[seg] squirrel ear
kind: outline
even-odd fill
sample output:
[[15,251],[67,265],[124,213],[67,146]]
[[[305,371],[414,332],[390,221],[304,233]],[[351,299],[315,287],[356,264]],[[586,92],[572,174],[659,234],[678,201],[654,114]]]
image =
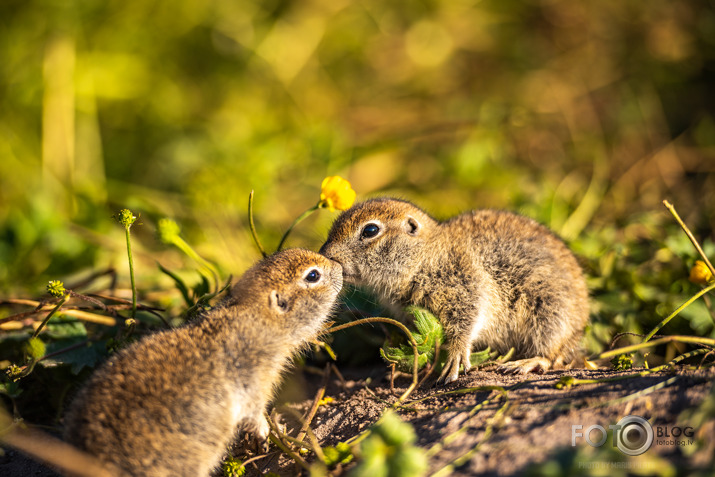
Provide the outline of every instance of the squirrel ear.
[[283,313],[287,311],[287,303],[284,299],[279,296],[277,291],[275,289],[270,292],[269,298],[269,304],[270,308],[278,312],[279,313]]
[[421,228],[421,224],[415,219],[412,217],[408,217],[408,218],[405,223],[405,230],[409,235],[413,235],[414,236],[418,234]]

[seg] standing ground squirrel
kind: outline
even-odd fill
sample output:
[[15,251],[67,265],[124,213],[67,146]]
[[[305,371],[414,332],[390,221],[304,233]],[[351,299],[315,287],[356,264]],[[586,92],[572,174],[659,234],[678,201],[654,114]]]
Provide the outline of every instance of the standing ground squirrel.
[[448,359],[439,380],[446,383],[456,380],[462,364],[466,373],[469,369],[472,344],[482,348],[489,346],[503,354],[513,347],[518,360],[505,364],[503,369],[513,372],[543,371],[568,364],[579,355],[579,341],[588,318],[588,292],[582,272],[575,258],[562,241],[545,227],[528,218],[504,211],[480,210],[469,212],[440,223],[411,203],[397,199],[377,198],[355,205],[336,219],[320,252],[343,265],[344,282],[366,286],[374,291],[382,302],[402,307],[411,304],[425,307],[435,314],[444,326]]
[[341,266],[314,252],[292,248],[268,257],[249,269],[233,287],[229,296],[198,319],[180,328],[149,336],[117,353],[93,375],[74,401],[66,417],[65,440],[98,458],[116,475],[175,476],[207,476],[220,461],[239,426],[253,431],[261,438],[266,438],[269,430],[264,414],[282,372],[292,355],[319,333],[325,320],[333,308],[342,286]]

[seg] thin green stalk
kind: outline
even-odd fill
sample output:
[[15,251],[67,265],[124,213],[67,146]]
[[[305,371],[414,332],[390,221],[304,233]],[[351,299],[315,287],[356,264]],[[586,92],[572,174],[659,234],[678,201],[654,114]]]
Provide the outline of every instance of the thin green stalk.
[[176,222],[169,218],[165,218],[160,220],[157,226],[157,230],[159,238],[163,243],[176,246],[180,250],[192,259],[198,263],[203,276],[207,277],[203,272],[208,272],[214,283],[214,292],[218,291],[220,284],[218,271],[214,265],[202,257],[186,242],[180,237],[180,228]]
[[455,389],[456,390],[441,391],[434,393],[428,395],[422,398],[411,400],[405,404],[416,404],[431,399],[443,396],[457,394],[465,394],[488,391],[504,391],[504,388],[501,386],[480,386],[478,387],[470,387]]
[[483,386],[475,389],[485,391],[496,391],[500,394],[486,399],[471,409],[460,428],[444,437],[441,441],[435,444],[427,450],[427,456],[430,457],[440,452],[443,448],[451,443],[460,435],[466,431],[470,419],[480,410],[485,406],[493,402],[497,398],[502,397],[506,400],[505,405],[508,401],[507,391],[503,387],[497,386]]
[[608,406],[625,403],[647,395],[672,384],[680,378],[680,376],[674,376],[664,381],[652,386],[643,389],[628,395],[615,399],[596,404],[592,407],[596,408]]
[[301,433],[295,438],[288,435],[284,435],[283,438],[287,441],[299,447],[299,452],[303,449],[309,449],[304,440],[306,435],[308,438],[313,451],[320,462],[325,462],[326,460],[322,447],[321,447],[317,438],[310,427],[309,421],[302,419],[302,416],[296,410],[289,408],[284,409],[301,423]]
[[673,318],[676,316],[684,309],[697,299],[711,290],[715,289],[715,282],[705,288],[701,290],[676,309],[676,310],[663,320],[645,337],[645,341],[648,341],[664,326]]
[[412,334],[405,325],[393,319],[382,317],[371,317],[353,321],[342,325],[340,325],[329,328],[326,332],[330,333],[361,324],[373,322],[382,322],[391,324],[400,328],[408,338],[413,349],[414,356],[413,365],[413,381],[403,394],[393,406],[398,406],[404,402],[417,386],[419,380],[418,375],[419,371],[418,358],[419,358],[417,344]]
[[129,268],[132,291],[132,312],[131,317],[136,318],[136,302],[137,304],[136,295],[137,295],[134,274],[133,258],[132,255],[130,233],[130,229],[137,219],[129,209],[122,209],[116,217],[115,217],[118,221],[125,229],[127,248]]
[[309,470],[310,468],[306,461],[291,449],[283,440],[283,436],[277,424],[269,416],[267,422],[272,432],[269,434],[268,438],[280,449],[294,461],[306,470]]
[[[671,367],[679,362],[691,357],[711,352],[711,348],[701,348],[683,354],[676,357],[667,363],[657,367],[648,369],[635,373],[604,378],[590,379],[579,379],[572,376],[563,375],[555,387],[560,389],[564,387],[569,388],[573,386],[585,384],[597,384],[609,382],[613,382],[637,377],[641,377],[658,372]],[[652,345],[657,342],[648,343],[648,345]]]
[[249,227],[254,241],[260,252],[264,258],[268,256],[260,241],[258,237],[254,222],[253,213],[253,201],[254,191],[252,190],[249,195],[248,204],[248,213]]
[[291,459],[302,467],[306,470],[310,469],[307,463],[297,454],[289,449],[278,437],[273,434],[269,434],[269,440],[275,444],[281,451],[288,455]]
[[651,341],[632,345],[608,351],[603,353],[598,356],[598,359],[603,359],[626,353],[632,352],[637,350],[671,342],[680,342],[698,344],[710,346],[715,346],[715,339],[710,338],[689,336],[677,335],[671,335]]
[[705,263],[708,267],[713,275],[715,277],[715,269],[705,254],[700,245],[692,233],[687,226],[682,220],[672,204],[668,201],[664,199],[663,203],[665,207],[669,210],[679,224],[690,240],[702,258]]
[[[649,394],[654,391],[660,389],[669,385],[679,378],[679,376],[675,376],[660,383],[619,398],[606,401],[597,404],[595,407],[600,407],[627,402],[641,396]],[[681,361],[692,357],[709,353],[711,350],[707,348],[701,348],[683,354],[677,357],[665,364],[651,370],[647,370],[641,373],[624,376],[624,378],[644,376],[651,373],[665,369]]]
[[280,241],[276,251],[280,251],[282,248],[287,238],[295,226],[305,219],[312,213],[319,208],[320,203],[318,203],[312,207],[308,209],[304,212],[295,220],[284,234]]
[[495,412],[494,416],[489,421],[485,429],[484,434],[477,444],[468,451],[464,453],[431,475],[431,477],[445,477],[451,475],[456,468],[460,467],[466,463],[478,452],[481,447],[492,435],[496,422],[504,415],[510,404],[508,400]]
[[131,225],[125,227],[127,248],[130,277],[132,292],[132,302],[131,317],[136,318],[137,300],[137,295],[135,279],[134,270],[134,266],[131,245],[130,235],[130,231]]
[[217,290],[219,286],[219,279],[218,272],[213,265],[202,257],[186,242],[178,235],[177,235],[172,238],[174,245],[192,259],[198,263],[201,267],[209,272],[215,284],[214,290]]
[[71,294],[67,293],[62,296],[62,297],[55,307],[49,312],[45,318],[34,332],[32,338],[37,337],[53,315],[69,300]]

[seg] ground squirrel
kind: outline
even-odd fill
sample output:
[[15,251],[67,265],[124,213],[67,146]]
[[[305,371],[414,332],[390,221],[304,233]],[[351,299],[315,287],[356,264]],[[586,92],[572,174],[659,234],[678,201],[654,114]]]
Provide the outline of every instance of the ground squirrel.
[[154,334],[118,352],[93,375],[74,401],[66,416],[65,440],[99,458],[114,475],[177,476],[207,476],[220,461],[238,426],[251,431],[264,440],[270,430],[263,414],[283,371],[292,355],[319,333],[342,287],[341,266],[314,252],[292,248],[270,256],[249,269],[233,287],[228,297],[202,316],[180,328]]
[[576,259],[563,242],[545,227],[531,219],[505,211],[475,210],[440,223],[411,203],[397,199],[379,198],[359,203],[341,214],[334,223],[320,252],[343,265],[344,282],[366,286],[374,291],[382,302],[402,307],[411,304],[427,308],[439,318],[444,328],[448,359],[439,380],[446,383],[456,380],[461,364],[467,373],[471,365],[469,360],[472,344],[505,353],[513,346],[517,360],[506,364],[506,371],[527,373],[568,364],[579,355],[579,342],[588,318],[588,299],[586,283]]

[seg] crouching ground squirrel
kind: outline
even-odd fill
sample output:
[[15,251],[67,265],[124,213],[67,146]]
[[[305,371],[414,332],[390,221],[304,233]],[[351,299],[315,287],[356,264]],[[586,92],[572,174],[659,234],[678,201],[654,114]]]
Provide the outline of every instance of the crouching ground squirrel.
[[269,430],[264,414],[282,372],[292,355],[319,333],[342,287],[342,271],[340,265],[316,253],[293,248],[270,256],[249,269],[233,287],[228,297],[198,319],[180,328],[149,336],[117,353],[90,378],[73,403],[66,417],[65,440],[100,459],[114,475],[177,476],[206,476],[219,463],[238,427],[253,431],[260,439],[267,437]]
[[472,345],[505,353],[513,346],[517,360],[504,365],[503,370],[525,373],[567,365],[579,355],[579,342],[588,318],[588,300],[586,283],[576,259],[563,242],[545,227],[528,218],[504,211],[476,210],[439,222],[411,203],[395,199],[379,198],[357,204],[336,219],[320,252],[343,265],[344,282],[365,286],[374,291],[382,302],[400,308],[410,304],[426,307],[439,318],[444,328],[448,359],[439,380],[446,383],[456,380],[461,365],[466,373],[470,368],[470,356]]

